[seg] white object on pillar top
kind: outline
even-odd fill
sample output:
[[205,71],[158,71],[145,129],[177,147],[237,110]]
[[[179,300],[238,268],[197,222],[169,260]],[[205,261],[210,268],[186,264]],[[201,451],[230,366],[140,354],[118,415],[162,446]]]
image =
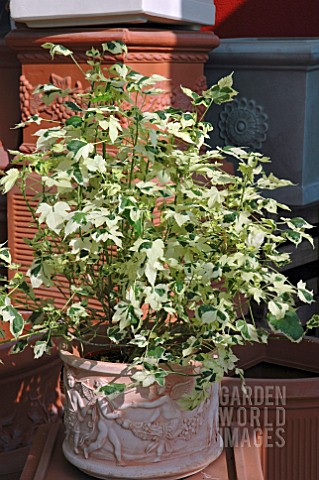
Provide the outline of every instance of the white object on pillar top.
[[159,23],[193,25],[213,25],[215,20],[215,11],[214,0],[106,0],[10,0],[10,6],[11,16],[15,22],[25,23],[30,27],[40,28],[47,27],[57,27],[119,24],[155,22]]

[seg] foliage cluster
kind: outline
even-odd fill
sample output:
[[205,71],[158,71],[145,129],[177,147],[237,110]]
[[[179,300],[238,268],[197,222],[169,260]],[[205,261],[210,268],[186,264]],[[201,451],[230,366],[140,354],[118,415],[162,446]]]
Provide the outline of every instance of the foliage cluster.
[[[36,232],[32,240],[26,240],[35,255],[26,276],[11,261],[9,249],[2,245],[1,258],[13,271],[8,290],[6,283],[2,289],[0,313],[16,339],[15,352],[23,349],[34,332],[42,335],[33,348],[36,358],[48,351],[55,337],[71,343],[81,338],[84,343],[100,344],[105,338],[111,348],[116,345],[126,352],[126,360],[143,366],[134,378],[145,386],[157,382],[162,385],[169,370],[175,364],[201,363],[203,369],[197,379],[197,394],[187,402],[191,408],[205,393],[209,382],[219,380],[225,372],[235,368],[236,357],[232,354],[232,346],[248,342],[266,341],[268,332],[255,326],[252,303],[266,304],[269,329],[284,334],[294,341],[300,340],[304,333],[296,309],[296,299],[310,303],[313,295],[301,280],[296,287],[277,269],[289,261],[289,254],[280,252],[280,246],[289,240],[297,245],[304,239],[313,242],[307,231],[311,226],[301,218],[284,217],[282,211],[289,209],[261,192],[290,184],[265,173],[263,166],[270,160],[263,155],[240,148],[229,147],[212,149],[206,144],[212,127],[199,112],[199,106],[207,111],[212,105],[230,101],[237,93],[232,87],[232,75],[222,79],[200,95],[187,88],[181,88],[192,101],[193,110],[185,112],[171,108],[151,112],[145,106],[149,98],[161,94],[157,84],[165,79],[157,75],[143,76],[122,63],[114,63],[109,69],[103,66],[103,52],[125,56],[126,47],[120,43],[110,42],[102,46],[102,52],[93,48],[87,52],[88,69],[83,74],[91,88],[70,102],[69,93],[49,84],[36,87],[45,102],[54,102],[57,96],[64,97],[72,115],[63,123],[56,122],[38,131],[35,151],[29,155],[14,151],[17,168],[10,168],[0,182],[5,193],[15,185],[19,186],[30,211]],[[45,44],[53,58],[56,54],[69,56],[77,63],[72,51],[58,45]],[[224,157],[231,157],[237,166],[236,176],[222,170]],[[52,287],[59,289],[65,304],[60,308],[49,298]],[[32,312],[26,334],[24,320],[19,312],[21,308]],[[39,298],[36,291],[40,286],[48,288],[48,299]],[[33,122],[40,125],[45,119],[36,115],[20,126]],[[31,202],[30,191],[35,192]]]

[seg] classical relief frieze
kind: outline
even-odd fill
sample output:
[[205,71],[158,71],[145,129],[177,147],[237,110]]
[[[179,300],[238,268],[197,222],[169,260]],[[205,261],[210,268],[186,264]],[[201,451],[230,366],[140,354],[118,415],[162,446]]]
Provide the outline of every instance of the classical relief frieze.
[[90,377],[76,378],[76,374],[70,367],[65,370],[66,398],[65,420],[66,434],[65,443],[76,455],[87,459],[92,457],[101,458],[113,458],[118,465],[128,465],[132,462],[159,462],[166,458],[171,458],[180,453],[191,438],[198,439],[198,449],[205,435],[209,446],[218,442],[218,412],[212,403],[212,399],[208,398],[198,407],[191,411],[185,411],[179,406],[178,401],[183,395],[189,393],[190,385],[189,378],[185,381],[163,387],[156,385],[149,388],[149,394],[142,398],[135,390],[118,396],[108,396],[98,391],[98,386],[103,386],[100,379]]

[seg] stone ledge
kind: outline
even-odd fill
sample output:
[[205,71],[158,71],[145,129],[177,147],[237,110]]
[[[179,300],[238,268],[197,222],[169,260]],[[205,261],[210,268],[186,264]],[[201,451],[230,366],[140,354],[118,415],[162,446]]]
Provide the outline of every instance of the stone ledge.
[[222,39],[221,44],[218,50],[211,52],[210,57],[211,62],[220,65],[235,67],[240,65],[240,68],[260,65],[264,69],[275,67],[283,70],[287,68],[296,70],[300,69],[304,69],[308,70],[312,67],[319,68],[319,38],[288,39],[272,38],[237,38],[235,39]]
[[155,22],[160,23],[202,25],[213,25],[215,20],[215,9],[213,0],[171,0],[167,1],[149,0],[116,0],[92,0],[88,2],[84,0],[70,0],[66,2],[62,0],[11,0],[10,7],[12,18],[17,22],[22,22],[33,28],[52,27],[117,24]]

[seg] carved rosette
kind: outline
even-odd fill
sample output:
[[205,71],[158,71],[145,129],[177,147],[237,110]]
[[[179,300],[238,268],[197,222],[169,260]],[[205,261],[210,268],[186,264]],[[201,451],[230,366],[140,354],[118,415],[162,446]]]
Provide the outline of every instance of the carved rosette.
[[229,104],[226,105],[220,115],[218,126],[220,131],[220,136],[225,142],[225,144],[230,144],[236,146],[247,146],[256,149],[260,149],[267,138],[267,132],[269,127],[268,122],[268,115],[264,112],[263,107],[259,105],[253,100],[249,100],[243,97],[243,98],[234,100]]
[[[193,378],[173,374],[169,376],[164,389],[155,384],[148,388],[131,388],[120,394],[107,395],[98,392],[98,387],[117,382],[129,384],[130,379],[127,373],[123,376],[121,371],[124,367],[119,364],[112,364],[111,370],[118,369],[118,374],[97,375],[89,366],[85,373],[81,366],[79,370],[70,365],[73,355],[68,354],[68,364],[65,368],[65,387],[66,391],[65,422],[66,435],[63,448],[66,458],[83,471],[99,478],[143,478],[148,479],[161,478],[161,472],[177,469],[186,475],[198,470],[198,461],[203,468],[221,453],[222,446],[218,432],[218,385],[212,385],[211,396],[198,407],[191,411],[183,410],[177,402],[183,395],[189,393],[193,387]],[[165,478],[180,478],[180,476],[165,476]],[[91,361],[82,361],[87,365]],[[103,362],[93,362],[97,365]],[[145,476],[147,469],[150,473]]]

